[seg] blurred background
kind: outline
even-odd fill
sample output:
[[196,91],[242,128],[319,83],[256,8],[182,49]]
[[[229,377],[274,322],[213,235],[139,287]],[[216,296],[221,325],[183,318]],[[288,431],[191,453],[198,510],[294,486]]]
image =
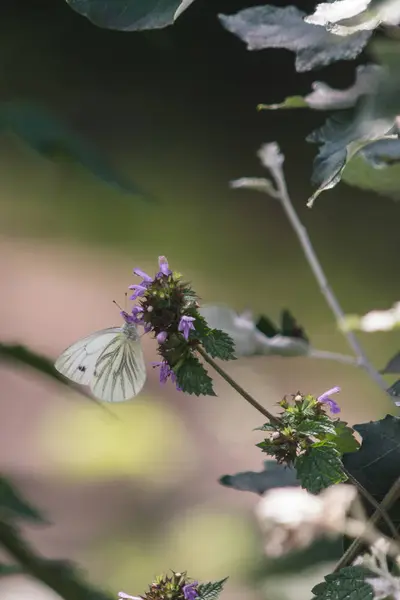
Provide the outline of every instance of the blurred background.
[[[286,157],[285,170],[292,198],[345,312],[362,314],[374,308],[388,308],[398,299],[399,207],[391,200],[341,185],[321,196],[312,210],[306,208],[314,147],[305,143],[304,137],[323,122],[325,115],[300,111],[257,114],[256,104],[278,102],[288,95],[306,93],[315,78],[343,88],[352,83],[355,63],[341,63],[312,74],[295,74],[293,54],[285,51],[250,52],[218,23],[217,13],[233,13],[255,3],[242,0],[197,0],[173,26],[157,32],[123,33],[99,29],[70,9],[64,0],[3,0],[0,10],[0,101],[41,107],[91,143],[118,176],[145,190],[154,201],[144,200],[106,184],[81,167],[61,158],[54,161],[38,153],[11,132],[0,136],[0,272],[3,292],[0,297],[0,340],[22,343],[54,359],[71,342],[98,329],[119,324],[119,314],[112,300],[122,303],[135,267],[154,273],[159,255],[166,254],[172,267],[191,279],[204,302],[224,302],[239,310],[249,308],[277,320],[281,308],[289,308],[305,328],[315,348],[349,353],[278,203],[262,194],[229,190],[230,179],[265,175],[255,154],[262,143],[277,140]],[[302,592],[297,579],[285,577],[285,585],[255,581],[252,574],[262,555],[262,542],[252,515],[258,497],[219,486],[220,475],[245,470],[261,470],[264,457],[254,445],[262,438],[253,429],[263,423],[258,414],[216,376],[216,398],[182,396],[172,386],[159,387],[158,374],[149,367],[146,389],[136,401],[105,410],[30,371],[1,365],[0,462],[1,469],[48,518],[52,525],[23,529],[28,539],[46,556],[73,559],[86,569],[91,580],[111,591],[141,594],[158,572],[185,570],[199,581],[230,577],[225,598],[309,598],[309,590],[328,570],[324,567],[306,577]],[[297,392],[318,394],[340,384],[343,418],[353,424],[380,418],[395,409],[364,373],[349,366],[301,358],[244,358],[226,366],[229,373],[270,410],[283,395]],[[51,600],[56,595],[30,580],[14,576],[0,581],[1,598]],[[398,336],[392,333],[359,336],[369,357],[380,368],[398,349]],[[147,363],[156,359],[154,340],[143,338]]]

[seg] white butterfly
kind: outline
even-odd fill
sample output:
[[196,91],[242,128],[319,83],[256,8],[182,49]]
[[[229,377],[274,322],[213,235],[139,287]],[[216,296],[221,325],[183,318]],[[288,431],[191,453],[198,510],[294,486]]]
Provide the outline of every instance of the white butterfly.
[[138,332],[136,324],[125,322],[123,326],[108,328],[94,333],[76,342],[67,348],[59,357],[55,363],[55,367],[60,373],[76,383],[89,386],[92,393],[96,398],[108,402],[119,402],[128,400],[139,394],[146,380],[146,369]]

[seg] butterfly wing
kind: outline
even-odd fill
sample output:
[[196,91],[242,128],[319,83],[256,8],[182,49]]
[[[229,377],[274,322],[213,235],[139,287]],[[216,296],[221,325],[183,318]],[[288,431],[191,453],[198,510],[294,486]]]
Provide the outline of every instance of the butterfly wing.
[[62,375],[75,382],[82,385],[89,385],[94,375],[97,360],[109,343],[121,333],[121,327],[113,327],[96,332],[76,342],[67,348],[59,357],[55,363],[55,367]]
[[103,350],[97,360],[90,384],[90,388],[94,396],[99,399],[108,402],[119,402],[128,400],[139,394],[146,380],[146,371],[143,353],[139,339],[133,339],[119,330],[121,332],[113,338]]

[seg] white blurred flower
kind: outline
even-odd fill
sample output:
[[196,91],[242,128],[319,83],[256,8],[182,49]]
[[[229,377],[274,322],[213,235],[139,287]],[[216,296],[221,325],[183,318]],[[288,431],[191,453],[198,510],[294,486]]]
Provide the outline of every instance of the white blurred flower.
[[357,495],[356,489],[352,486],[339,484],[331,487],[316,496],[303,489],[295,487],[275,488],[265,493],[256,508],[256,516],[264,534],[265,544],[264,548],[267,555],[273,557],[278,557],[292,550],[296,550],[308,547],[314,540],[324,535],[338,535],[343,532],[347,511]]
[[339,326],[345,331],[354,330],[358,330],[366,332],[387,331],[400,327],[400,302],[396,302],[392,308],[384,311],[376,310],[372,311],[361,317],[354,315],[347,315]]

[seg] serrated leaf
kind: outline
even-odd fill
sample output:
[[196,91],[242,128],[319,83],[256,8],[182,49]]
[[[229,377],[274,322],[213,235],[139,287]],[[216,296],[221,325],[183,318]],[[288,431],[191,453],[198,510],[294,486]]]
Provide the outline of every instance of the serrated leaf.
[[228,577],[218,581],[199,584],[197,588],[198,593],[198,597],[202,600],[217,600],[228,578]]
[[355,452],[359,449],[360,445],[358,441],[354,436],[353,429],[348,426],[347,422],[342,421],[338,421],[334,422],[335,434],[331,435],[327,434],[326,439],[334,444],[337,450],[342,454],[351,452]]
[[[330,435],[335,438],[335,429],[334,422],[327,416],[326,419],[312,420],[307,419],[300,422],[295,427],[297,432],[307,436],[314,436],[319,438],[322,434],[323,439]],[[296,420],[293,421],[296,423]]]
[[234,475],[224,475],[218,480],[221,485],[242,491],[249,491],[260,495],[264,494],[267,490],[277,487],[297,486],[299,483],[297,479],[295,469],[281,465],[274,461],[268,460],[264,462],[264,470],[259,472],[254,472],[250,471],[238,473]]
[[[373,422],[358,424],[352,427],[363,437],[360,449],[356,452],[345,454],[342,459],[345,467],[353,477],[357,479],[379,503],[399,476],[400,452],[400,418],[388,415],[383,419]],[[393,521],[400,522],[400,503],[399,501],[390,509],[389,514]]]
[[72,131],[57,118],[48,111],[37,106],[25,103],[10,102],[0,104],[0,131],[10,131],[43,157],[56,161],[58,159],[71,161],[80,165],[101,181],[123,192],[143,196],[142,192],[131,182],[114,172],[92,144],[76,133]]
[[258,110],[292,109],[303,108],[308,108],[316,110],[340,110],[353,107],[357,102],[361,96],[371,93],[371,89],[377,85],[379,73],[381,69],[378,65],[372,64],[367,65],[361,65],[356,68],[356,75],[354,84],[348,88],[343,90],[335,89],[320,81],[316,81],[312,83],[312,92],[304,97],[298,96],[287,97],[283,102],[276,104],[261,104],[257,106]]
[[303,18],[307,15],[292,5],[283,8],[267,5],[245,9],[233,15],[218,15],[222,24],[227,30],[236,35],[246,43],[248,50],[261,50],[267,48],[282,48],[296,52],[295,64],[297,72],[302,72],[327,65],[338,60],[352,60],[363,50],[371,34],[367,32],[358,33],[348,37],[344,40],[328,32],[323,28],[305,23]]
[[340,459],[340,454],[334,447],[326,446],[318,446],[314,445],[296,459],[295,464],[297,475],[302,487],[306,489],[311,493],[317,493],[334,484],[346,481],[347,477],[344,472],[342,463]]
[[383,374],[395,374],[400,373],[400,352],[397,353],[397,354],[390,359],[386,365],[380,372]]
[[134,31],[163,28],[174,23],[174,22],[190,5],[195,0],[66,0],[69,5],[77,12],[86,17],[93,23],[99,27],[124,31]]
[[216,395],[213,389],[213,383],[207,372],[207,371],[197,358],[193,357],[189,357],[185,361],[182,366],[179,367],[176,372],[177,383],[182,391],[188,394],[198,396],[203,395],[214,396]]
[[312,589],[312,593],[320,600],[373,600],[374,597],[372,587],[366,582],[366,578],[371,576],[371,573],[363,567],[359,566],[351,566],[343,568],[337,572],[325,576],[325,582],[318,584]]
[[353,0],[342,0],[318,4],[313,14],[306,17],[305,22],[324,27],[336,35],[341,36],[349,36],[361,31],[371,31],[382,25],[395,26],[400,23],[400,0],[363,0],[356,2]]
[[8,564],[0,563],[0,577],[8,576],[18,574],[24,574],[24,570],[22,566],[18,565],[12,565]]
[[210,329],[206,334],[201,337],[201,342],[206,352],[213,358],[218,358],[222,360],[233,360],[236,358],[234,352],[234,340],[225,332],[218,329]]
[[37,510],[30,505],[16,490],[12,484],[5,477],[0,477],[0,517],[4,519],[13,519],[17,518],[40,523],[47,523]]

